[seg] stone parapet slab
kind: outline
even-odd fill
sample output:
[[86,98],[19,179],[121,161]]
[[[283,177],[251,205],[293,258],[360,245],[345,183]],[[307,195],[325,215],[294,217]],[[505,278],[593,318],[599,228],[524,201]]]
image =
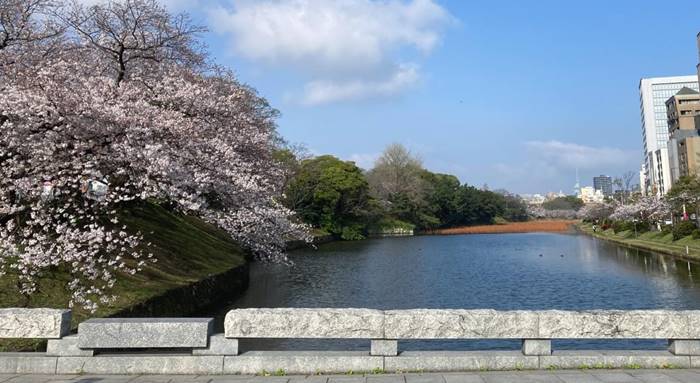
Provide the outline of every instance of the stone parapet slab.
[[182,375],[259,374],[265,372],[272,374],[347,374],[409,372],[446,372],[500,370],[560,370],[657,369],[700,368],[700,357],[674,355],[666,351],[617,351],[560,351],[548,356],[527,356],[518,351],[419,351],[403,352],[396,356],[370,356],[368,352],[294,351],[264,351],[246,352],[237,356],[208,356],[157,354],[126,354],[100,355],[92,357],[51,356],[41,353],[0,353],[0,374],[90,374],[123,375],[151,374]]
[[111,374],[124,375],[147,374],[182,375],[217,375],[222,374],[223,356],[160,355],[116,355],[112,356],[80,357],[58,357],[55,374]]
[[209,318],[101,318],[88,320],[79,324],[78,331],[78,346],[82,349],[118,349],[141,348],[204,348],[208,346],[208,341],[213,329],[213,319]]
[[365,309],[341,309],[277,308],[275,309],[235,309],[228,312],[225,319],[225,337],[230,338],[299,338],[380,339],[384,338],[384,312],[379,310]]
[[5,309],[0,309],[0,338],[53,339],[58,339],[70,332],[71,322],[71,310],[37,308],[39,309],[19,308],[7,308]]
[[264,371],[271,373],[282,371],[286,374],[348,373],[365,373],[384,370],[384,356],[371,356],[366,352],[341,352],[327,351],[323,352],[297,351],[257,351],[253,352],[247,352],[235,357],[225,357],[223,374],[259,374]]

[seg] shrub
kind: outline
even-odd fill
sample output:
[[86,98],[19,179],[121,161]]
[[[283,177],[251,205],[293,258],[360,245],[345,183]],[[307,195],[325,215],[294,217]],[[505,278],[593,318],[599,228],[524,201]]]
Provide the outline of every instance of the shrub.
[[625,221],[615,221],[612,225],[613,230],[616,234],[620,232],[627,231],[634,231],[635,227],[633,222]]
[[493,223],[497,225],[504,225],[509,223],[510,222],[502,217],[498,216],[493,219]]
[[665,225],[663,226],[662,227],[661,232],[663,235],[667,235],[672,233],[673,229],[673,226],[671,225]]
[[682,221],[674,226],[672,231],[673,235],[673,240],[675,241],[685,237],[693,234],[693,232],[697,230],[696,226],[693,222],[689,221]]
[[357,240],[361,240],[365,238],[363,234],[364,226],[362,225],[354,225],[348,226],[343,227],[340,236],[342,240],[352,241]]
[[700,230],[696,229],[697,230],[694,230],[692,234],[692,238],[698,240],[696,239],[700,239]]

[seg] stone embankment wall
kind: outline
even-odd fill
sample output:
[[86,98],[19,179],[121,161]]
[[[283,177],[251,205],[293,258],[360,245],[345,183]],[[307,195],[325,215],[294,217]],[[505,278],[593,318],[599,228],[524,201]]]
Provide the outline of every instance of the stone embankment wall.
[[[290,374],[336,373],[348,372],[449,371],[565,368],[700,368],[700,311],[639,310],[635,311],[505,311],[483,310],[392,310],[350,309],[286,309],[239,309],[230,311],[225,318],[225,334],[213,334],[211,318],[117,318],[93,319],[79,324],[77,335],[67,335],[69,312],[65,310],[30,309],[0,309],[0,336],[7,338],[41,337],[49,339],[47,353],[0,354],[0,373],[88,374],[256,374],[265,371],[279,371]],[[239,340],[247,338],[301,338],[368,339],[371,345],[367,351],[260,351],[239,349]],[[523,348],[510,351],[400,351],[398,341],[411,339],[520,339]],[[552,351],[552,339],[662,339],[670,341],[668,350],[604,351]]]

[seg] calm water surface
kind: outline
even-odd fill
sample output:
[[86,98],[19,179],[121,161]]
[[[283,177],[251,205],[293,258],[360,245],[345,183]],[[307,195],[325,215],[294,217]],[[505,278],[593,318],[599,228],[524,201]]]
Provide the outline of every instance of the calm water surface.
[[[355,242],[341,242],[324,245],[315,250],[300,250],[292,253],[293,266],[256,264],[252,265],[250,289],[235,304],[220,313],[220,318],[229,308],[250,307],[355,307],[385,309],[429,308],[552,309],[700,309],[700,266],[683,261],[622,247],[582,235],[533,233],[527,234],[465,235],[461,236],[426,236],[378,239]],[[255,340],[242,344],[245,349],[367,349],[369,341],[325,341]],[[513,341],[400,341],[400,349],[518,349],[520,343]],[[555,348],[664,348],[666,343],[655,341],[563,341],[555,341]]]

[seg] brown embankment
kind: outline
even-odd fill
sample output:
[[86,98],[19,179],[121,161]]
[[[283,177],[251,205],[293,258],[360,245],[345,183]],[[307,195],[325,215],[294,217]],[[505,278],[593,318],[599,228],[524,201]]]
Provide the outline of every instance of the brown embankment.
[[424,234],[450,235],[455,234],[486,234],[509,233],[547,232],[566,232],[572,230],[572,226],[578,222],[574,220],[540,220],[536,221],[520,222],[496,225],[468,226],[428,231]]

